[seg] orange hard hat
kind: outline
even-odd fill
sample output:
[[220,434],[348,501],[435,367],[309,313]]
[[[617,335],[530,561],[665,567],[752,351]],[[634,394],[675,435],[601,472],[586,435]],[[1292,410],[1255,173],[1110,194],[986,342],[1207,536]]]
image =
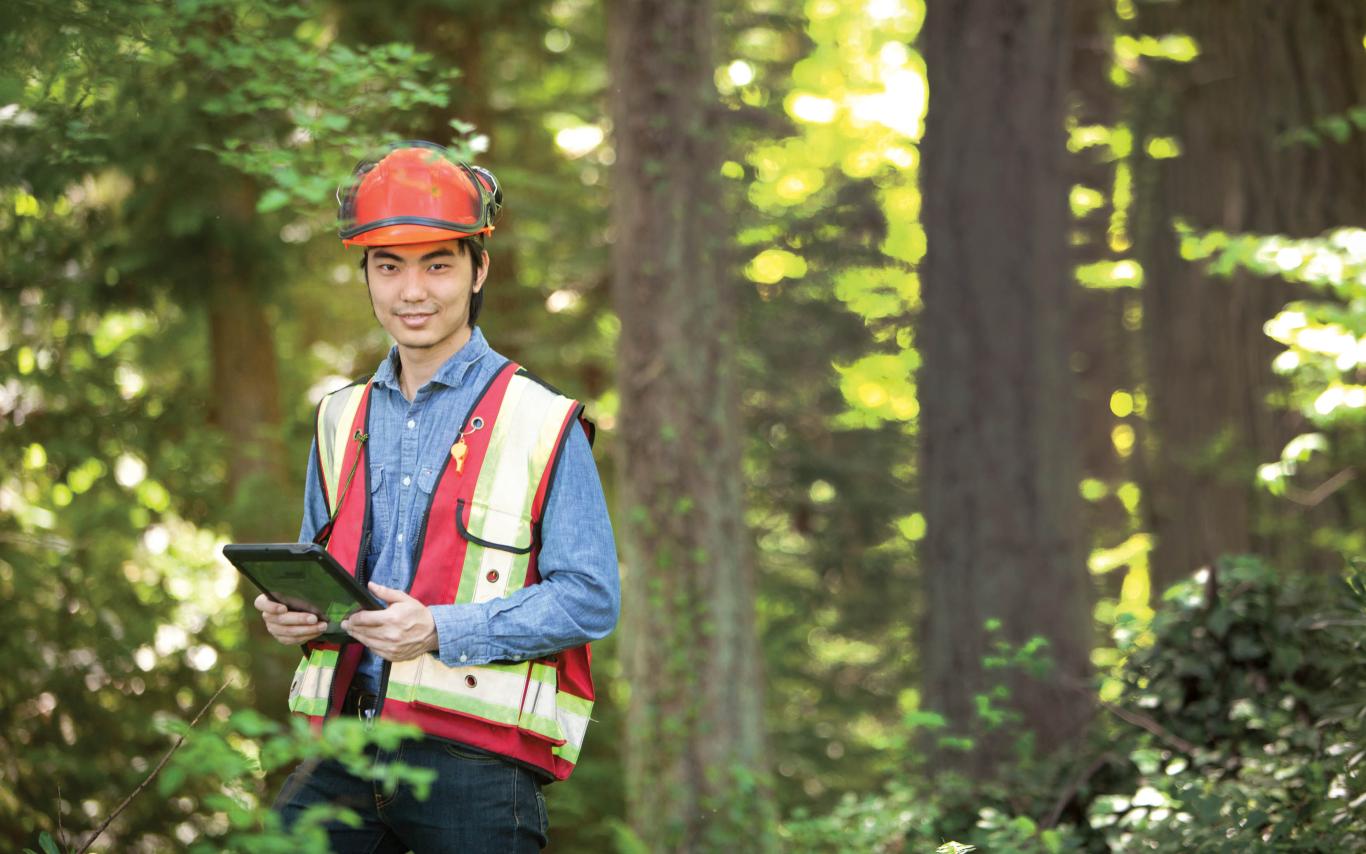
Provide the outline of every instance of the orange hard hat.
[[457,160],[444,147],[423,141],[408,141],[395,144],[376,157],[359,162],[350,181],[337,189],[340,212],[339,234],[347,246],[381,246],[431,242],[491,233],[502,202],[502,192],[492,172]]

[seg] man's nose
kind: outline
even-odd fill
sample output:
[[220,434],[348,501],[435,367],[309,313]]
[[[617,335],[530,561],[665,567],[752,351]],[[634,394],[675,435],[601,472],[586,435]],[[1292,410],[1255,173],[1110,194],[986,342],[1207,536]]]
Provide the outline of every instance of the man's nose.
[[399,294],[401,299],[409,302],[423,300],[426,295],[422,275],[420,270],[410,268],[403,272]]

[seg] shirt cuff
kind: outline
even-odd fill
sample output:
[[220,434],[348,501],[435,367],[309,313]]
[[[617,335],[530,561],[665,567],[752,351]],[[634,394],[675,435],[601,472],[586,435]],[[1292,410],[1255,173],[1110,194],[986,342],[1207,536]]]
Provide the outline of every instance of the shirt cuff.
[[429,605],[435,624],[438,642],[438,658],[448,666],[455,667],[489,663],[496,658],[490,645],[487,619],[483,608],[472,605]]

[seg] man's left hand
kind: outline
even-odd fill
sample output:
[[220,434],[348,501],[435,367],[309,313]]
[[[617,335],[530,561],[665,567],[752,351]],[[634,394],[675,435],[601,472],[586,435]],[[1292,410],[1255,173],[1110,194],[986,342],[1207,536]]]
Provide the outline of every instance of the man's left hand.
[[377,597],[389,605],[383,610],[359,610],[341,622],[342,628],[358,641],[383,658],[392,662],[408,660],[439,648],[434,618],[429,609],[419,601],[400,590],[388,588],[371,582],[368,589]]

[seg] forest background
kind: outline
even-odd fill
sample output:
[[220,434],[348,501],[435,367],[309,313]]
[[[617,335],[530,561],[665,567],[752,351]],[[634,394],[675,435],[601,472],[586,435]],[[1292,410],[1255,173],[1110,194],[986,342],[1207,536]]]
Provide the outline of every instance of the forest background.
[[448,144],[497,173],[507,193],[481,325],[495,347],[587,403],[623,556],[624,622],[596,651],[597,720],[574,778],[548,788],[554,851],[930,851],[952,839],[988,850],[1362,850],[1366,843],[1363,537],[1366,375],[1366,8],[1353,0],[867,0],[409,2],[213,0],[13,0],[0,31],[0,589],[7,610],[0,638],[0,846],[113,850],[322,850],[315,825],[285,834],[263,808],[293,759],[322,753],[357,758],[366,740],[403,734],[335,726],[320,743],[287,726],[284,699],[296,656],[264,635],[221,545],[295,537],[314,406],[324,392],[371,372],[386,351],[355,262],[334,237],[333,191],[357,159],[385,141],[418,137]]

